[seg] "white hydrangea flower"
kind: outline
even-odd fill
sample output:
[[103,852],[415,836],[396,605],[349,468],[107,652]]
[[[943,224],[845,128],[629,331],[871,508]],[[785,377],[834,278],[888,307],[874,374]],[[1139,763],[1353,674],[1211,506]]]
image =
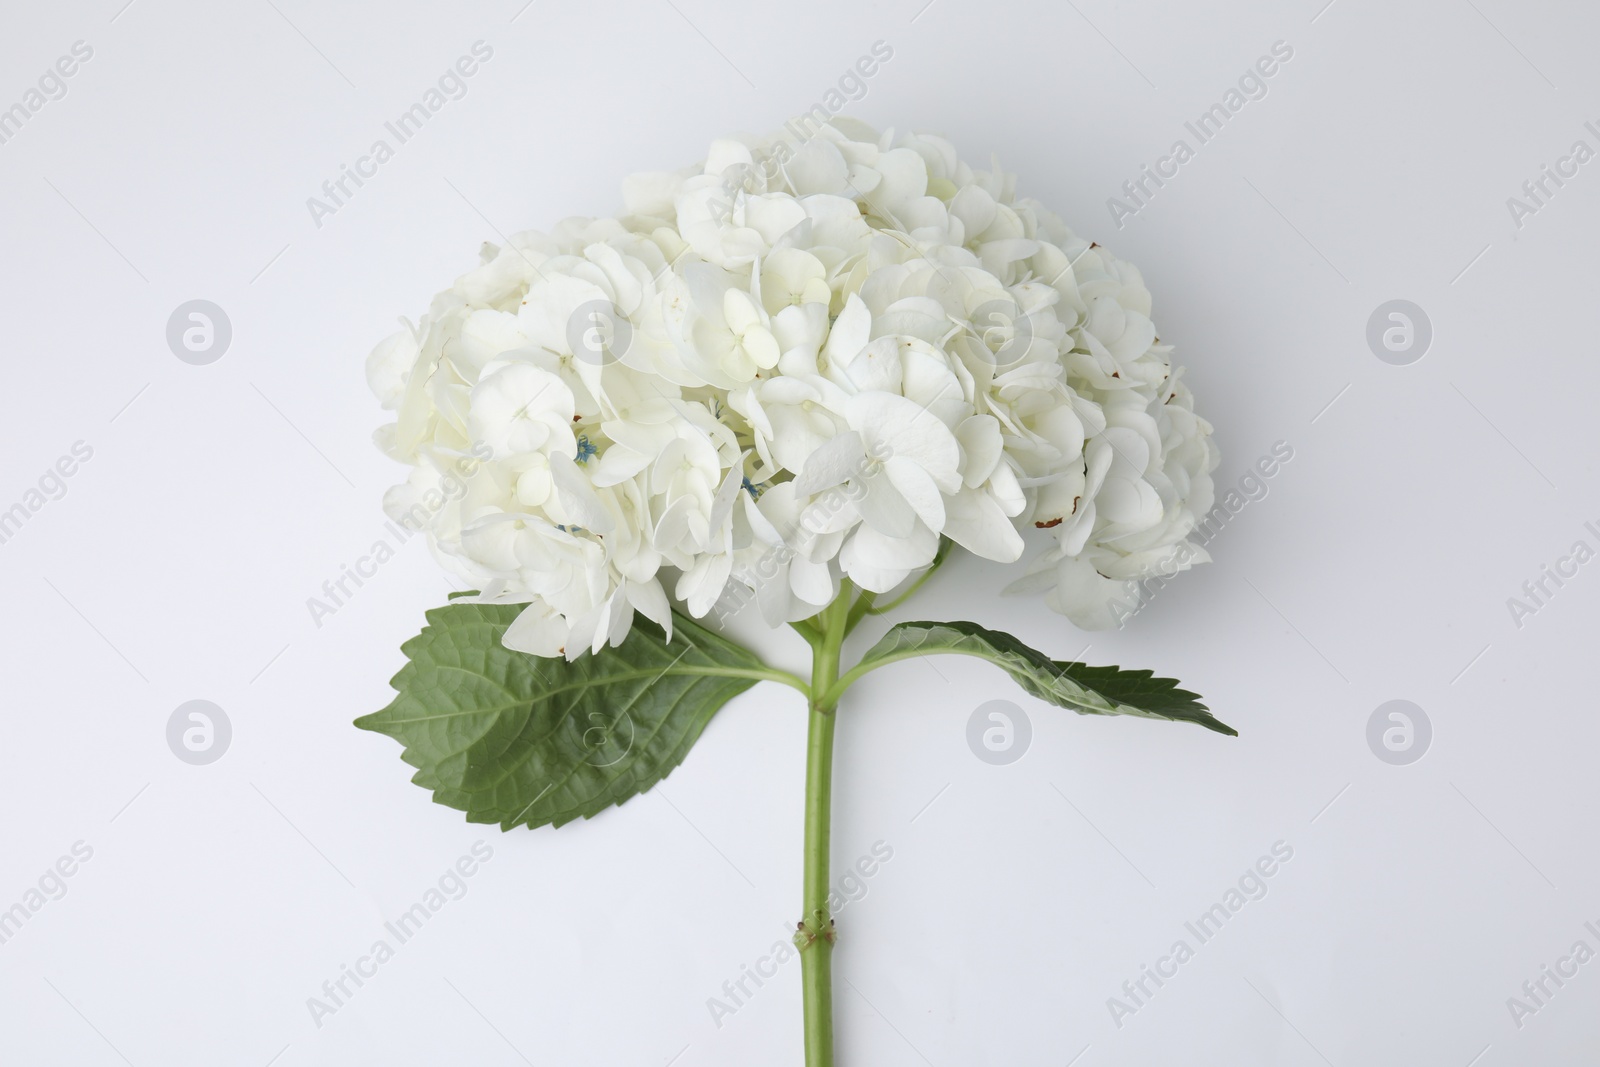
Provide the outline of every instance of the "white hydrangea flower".
[[627,178],[619,218],[565,220],[550,235],[528,232],[482,250],[480,265],[435,298],[423,319],[379,343],[366,363],[370,386],[396,421],[378,431],[379,447],[414,470],[384,501],[392,518],[424,531],[439,558],[484,600],[527,604],[505,641],[534,655],[574,657],[624,639],[637,612],[670,630],[674,599],[693,617],[753,599],[769,626],[805,619],[831,602],[844,580],[884,593],[934,561],[942,538],[999,563],[1019,560],[1028,536],[1049,541],[1012,589],[1042,592],[1049,606],[1085,628],[1118,627],[1137,600],[1136,583],[1207,559],[1187,538],[1211,506],[1217,449],[1152,321],[1150,296],[1137,269],[1073,233],[1037,202],[1017,197],[1013,176],[971,169],[942,137],[879,131],[839,117],[806,141],[719,139],[700,166]]

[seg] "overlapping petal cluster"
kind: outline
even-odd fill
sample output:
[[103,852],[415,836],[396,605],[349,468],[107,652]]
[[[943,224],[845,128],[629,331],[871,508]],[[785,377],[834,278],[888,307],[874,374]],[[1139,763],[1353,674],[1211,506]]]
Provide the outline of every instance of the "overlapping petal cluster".
[[565,220],[551,233],[518,233],[435,298],[423,319],[382,342],[368,359],[368,381],[397,420],[378,432],[381,447],[414,470],[384,501],[392,518],[426,531],[436,554],[483,598],[528,604],[505,641],[535,655],[572,657],[624,638],[637,611],[670,629],[674,600],[695,617],[753,601],[771,626],[813,615],[835,597],[842,578],[884,593],[932,562],[943,538],[991,561],[1019,561],[1026,529],[1049,530],[1050,542],[1016,585],[1044,592],[1051,607],[1087,628],[1114,626],[1135,581],[1207,558],[1197,545],[1175,553],[1211,505],[1216,448],[1150,318],[1150,296],[1137,269],[1073,234],[1037,202],[1016,197],[1012,175],[972,170],[941,137],[885,134],[840,117],[804,142],[718,140],[701,166],[628,178],[621,217]]

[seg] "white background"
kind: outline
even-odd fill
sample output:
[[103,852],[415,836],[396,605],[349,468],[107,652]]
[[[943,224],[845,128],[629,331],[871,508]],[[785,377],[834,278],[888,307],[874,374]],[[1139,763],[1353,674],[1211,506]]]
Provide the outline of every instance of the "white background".
[[[912,617],[975,619],[1060,656],[1154,668],[1198,690],[1239,739],[1171,723],[1080,718],[1023,696],[992,668],[969,659],[897,664],[852,690],[839,727],[834,862],[847,865],[881,839],[895,854],[842,916],[835,972],[843,1065],[1577,1065],[1600,1040],[1600,962],[1589,963],[1518,1029],[1505,1002],[1600,922],[1594,685],[1600,563],[1591,563],[1517,627],[1506,602],[1600,520],[1594,472],[1598,161],[1516,228],[1505,202],[1600,120],[1592,11],[1498,0],[1024,4],[951,0],[766,6],[691,0],[606,4],[134,0],[10,3],[0,44],[0,108],[12,104],[79,39],[94,55],[0,152],[6,439],[0,458],[0,510],[16,503],[79,440],[94,454],[0,551],[5,696],[0,759],[0,909],[81,840],[94,854],[0,951],[0,1062],[25,1065],[798,1064],[799,967],[791,962],[719,1029],[706,1002],[792,928],[798,909],[804,714],[793,691],[764,685],[732,702],[665,786],[583,825],[504,835],[429,802],[389,740],[349,725],[388,700],[401,645],[450,586],[415,542],[318,628],[305,602],[383,534],[379,495],[403,474],[369,444],[381,414],[363,382],[365,352],[506,232],[618,208],[623,174],[688,164],[720,133],[768,130],[814,103],[879,39],[895,51],[850,111],[876,124],[944,131],[977,166],[996,154],[1032,194],[1145,270],[1163,339],[1174,343],[1223,450],[1223,488],[1281,440],[1295,455],[1211,546],[1216,562],[1182,577],[1121,633],[1084,635],[1031,600],[1000,599],[1005,568],[959,559],[920,593]],[[1293,60],[1119,232],[1105,204],[1280,39]],[[318,228],[305,203],[479,39],[494,57],[358,194]],[[1269,887],[1119,1028],[1106,1004],[1279,840],[1295,850]],[[450,904],[319,1029],[306,1005],[480,839],[494,854]],[[1367,317],[1394,297],[1425,308],[1436,336],[1421,362],[1392,367],[1368,350]],[[979,762],[964,740],[975,707],[1012,699],[1033,721],[1032,749],[1010,767]],[[225,308],[234,340],[218,363],[191,367],[167,349],[168,315],[196,297]],[[1425,708],[1435,737],[1419,763],[1391,767],[1368,750],[1368,716],[1397,697]],[[174,708],[198,697],[226,709],[234,739],[214,765],[180,763],[164,735]],[[803,645],[779,633],[757,638],[777,663],[800,668]]]

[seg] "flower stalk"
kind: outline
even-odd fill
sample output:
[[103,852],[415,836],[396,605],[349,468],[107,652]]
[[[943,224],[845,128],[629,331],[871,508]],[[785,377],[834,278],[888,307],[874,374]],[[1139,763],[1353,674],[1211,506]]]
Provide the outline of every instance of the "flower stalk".
[[794,940],[801,955],[806,1067],[833,1067],[833,1031],[831,955],[835,937],[834,923],[828,907],[832,771],[837,699],[833,691],[838,680],[840,652],[852,615],[852,589],[846,581],[838,597],[811,621],[817,636],[813,644],[813,669],[808,712],[802,915]]
[[[836,934],[830,903],[831,790],[837,708],[850,685],[887,663],[939,653],[972,656],[997,666],[1038,700],[1085,714],[1130,715],[1193,723],[1230,736],[1236,732],[1214,718],[1195,694],[1149,672],[1054,660],[1007,634],[967,622],[904,622],[891,627],[850,669],[841,669],[841,649],[855,626],[878,607],[874,595],[844,580],[834,601],[813,617],[791,624],[813,649],[810,681],[765,663],[755,653],[679,614],[673,634],[642,628],[616,647],[586,652],[581,665],[532,657],[509,647],[505,638],[523,605],[460,602],[429,612],[427,627],[403,648],[409,661],[393,681],[398,694],[387,707],[357,720],[356,726],[393,736],[405,746],[405,760],[435,784],[435,800],[466,811],[471,821],[543,827],[593,815],[649,788],[682,760],[682,752],[664,759],[647,746],[631,748],[604,765],[586,761],[613,740],[605,730],[544,729],[572,721],[574,691],[582,691],[597,707],[624,706],[653,729],[696,733],[724,703],[759,681],[777,681],[805,694],[808,725],[802,901],[803,910],[794,939],[801,959],[806,1067],[833,1067],[832,955]],[[596,773],[575,776],[566,795],[553,802],[526,766],[582,761]],[[884,607],[900,604],[923,583],[920,578]],[[519,700],[502,700],[507,691],[528,694]],[[482,791],[485,776],[497,785]]]

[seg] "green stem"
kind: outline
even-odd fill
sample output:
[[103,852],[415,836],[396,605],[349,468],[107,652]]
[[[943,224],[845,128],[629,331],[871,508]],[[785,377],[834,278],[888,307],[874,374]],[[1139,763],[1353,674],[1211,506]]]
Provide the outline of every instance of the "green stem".
[[828,910],[832,767],[837,697],[823,702],[819,695],[832,692],[839,677],[839,656],[851,613],[852,600],[850,583],[846,581],[837,598],[813,620],[820,637],[814,648],[808,728],[803,886],[803,915],[794,939],[801,954],[806,1067],[833,1067],[833,1037],[831,955],[834,938],[833,920]]
[[[864,660],[840,676],[832,686],[819,692],[813,687],[813,701],[836,703],[841,694],[863,676],[883,666],[908,659],[926,657],[928,653],[922,649],[906,648],[885,654],[869,660]],[[993,656],[983,651],[962,649],[954,647],[942,647],[936,650],[943,655],[963,655],[976,657],[991,662],[995,662]]]
[[791,628],[801,635],[814,649],[820,640],[820,634],[815,628],[811,620],[807,619],[789,624]]
[[692,669],[675,671],[674,673],[747,678],[776,681],[796,689],[809,697],[812,690],[803,680],[792,673],[775,668],[719,668],[698,666]]
[[876,595],[869,591],[861,591],[856,599],[849,612],[845,626],[845,632],[846,636],[853,632],[860,621],[868,614],[874,613],[872,609]]

